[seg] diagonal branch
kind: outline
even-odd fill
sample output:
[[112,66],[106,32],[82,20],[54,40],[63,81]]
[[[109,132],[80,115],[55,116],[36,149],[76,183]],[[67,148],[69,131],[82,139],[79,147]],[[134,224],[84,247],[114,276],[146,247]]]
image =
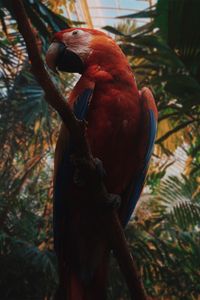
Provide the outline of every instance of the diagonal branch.
[[159,143],[163,143],[162,142],[173,134],[184,128],[190,124],[191,124],[195,121],[193,120],[188,120],[190,121],[186,121],[180,124],[171,130],[166,133],[157,140],[156,141],[157,145]]
[[[45,92],[47,101],[60,115],[65,125],[69,130],[71,138],[75,144],[77,156],[88,160],[88,165],[91,166],[90,176],[93,172],[95,167],[89,146],[85,137],[83,128],[77,120],[66,102],[53,83],[45,68],[44,64],[39,52],[33,31],[29,22],[23,5],[22,0],[11,0],[12,5],[16,18],[20,32],[24,38],[31,63],[33,72],[38,82]],[[147,299],[141,282],[138,276],[125,236],[116,211],[109,212],[109,216],[102,220],[102,225],[107,233],[106,237],[113,250],[125,278],[131,294],[131,298],[137,300],[145,300]],[[96,186],[95,190],[98,191],[98,195],[94,195],[99,199],[101,199],[104,204],[108,193],[103,182],[96,180]]]

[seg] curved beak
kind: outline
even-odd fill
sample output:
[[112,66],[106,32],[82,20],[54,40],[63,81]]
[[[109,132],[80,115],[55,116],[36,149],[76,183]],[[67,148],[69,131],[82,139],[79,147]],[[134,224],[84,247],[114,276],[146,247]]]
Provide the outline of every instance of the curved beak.
[[48,66],[53,72],[58,73],[57,70],[64,72],[77,73],[78,73],[82,74],[84,69],[84,64],[81,58],[74,52],[68,49],[64,43],[55,41],[51,44],[47,52],[46,57],[46,62]]
[[46,56],[46,62],[48,66],[53,72],[58,73],[56,68],[57,66],[58,60],[60,56],[65,50],[66,46],[63,43],[59,42],[52,42],[49,48],[48,49]]

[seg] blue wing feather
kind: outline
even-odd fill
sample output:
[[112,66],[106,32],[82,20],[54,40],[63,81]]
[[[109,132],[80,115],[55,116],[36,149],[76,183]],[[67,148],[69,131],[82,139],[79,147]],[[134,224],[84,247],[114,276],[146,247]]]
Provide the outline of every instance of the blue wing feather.
[[73,110],[75,115],[77,119],[82,120],[84,120],[87,114],[91,97],[93,92],[93,90],[88,88],[89,89],[85,89],[83,93],[78,98],[74,105],[74,109]]
[[142,166],[141,170],[135,179],[133,185],[132,182],[129,188],[131,191],[131,195],[128,202],[127,211],[126,217],[124,221],[124,226],[126,226],[131,217],[139,198],[143,188],[151,156],[153,149],[154,144],[157,130],[157,122],[156,118],[152,109],[149,109],[148,112],[149,116],[148,117],[148,121],[149,123],[147,127],[148,127],[148,138],[146,155],[145,155],[143,167]]
[[[73,145],[70,141],[69,144],[65,151],[62,155],[62,160],[58,168],[55,181],[54,196],[53,222],[54,239],[54,243],[55,251],[58,253],[61,248],[61,244],[64,239],[65,232],[64,231],[67,226],[65,226],[68,219],[68,215],[67,214],[69,210],[67,209],[68,203],[67,198],[66,200],[66,195],[68,195],[69,186],[71,179],[73,175],[73,166],[70,160],[70,156],[73,152]],[[85,119],[87,114],[90,102],[92,96],[93,90],[88,88],[84,90],[84,91],[77,99],[74,105],[73,111],[77,119],[81,120]]]

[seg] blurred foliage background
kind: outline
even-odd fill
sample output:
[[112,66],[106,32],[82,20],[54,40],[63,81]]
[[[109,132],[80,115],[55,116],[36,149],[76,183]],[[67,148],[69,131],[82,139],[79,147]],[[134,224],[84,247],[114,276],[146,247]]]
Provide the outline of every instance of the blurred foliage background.
[[[140,88],[146,85],[152,89],[159,109],[159,123],[157,140],[145,190],[135,213],[126,231],[132,252],[140,269],[145,286],[149,296],[163,300],[185,300],[200,299],[200,144],[200,20],[199,16],[200,2],[195,0],[158,0],[157,4],[144,11],[122,17],[121,24],[115,27],[106,26],[103,30],[112,33],[128,58]],[[32,75],[23,39],[18,32],[11,1],[0,0],[0,158],[0,299],[5,300],[51,300],[58,282],[55,257],[52,244],[52,159],[60,122],[56,114],[45,101],[43,92]],[[53,33],[67,27],[78,25],[63,16],[63,8],[65,1],[59,0],[55,1],[23,0],[43,56],[48,46]],[[129,300],[128,291],[113,257],[111,261],[110,281],[108,289],[110,299]],[[53,78],[66,98],[76,79],[71,74]],[[147,18],[146,24],[136,28],[136,18]]]

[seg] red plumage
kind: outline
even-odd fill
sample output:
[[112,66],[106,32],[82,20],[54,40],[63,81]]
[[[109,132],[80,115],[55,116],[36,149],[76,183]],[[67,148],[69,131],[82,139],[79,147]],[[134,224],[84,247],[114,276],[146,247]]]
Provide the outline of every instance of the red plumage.
[[137,170],[138,159],[134,156],[137,145],[137,137],[139,130],[141,119],[141,107],[139,95],[133,75],[126,58],[119,47],[109,38],[106,45],[104,35],[92,44],[94,50],[86,64],[86,70],[75,87],[72,96],[71,103],[76,100],[77,96],[86,88],[88,82],[94,83],[95,87],[87,118],[88,122],[88,136],[93,155],[101,159],[107,174],[107,186],[109,191],[115,193],[121,193],[130,181],[133,170]]
[[[145,125],[146,121],[144,111],[149,110],[153,111],[155,118],[157,118],[157,111],[153,97],[150,91],[146,88],[139,92],[133,75],[125,55],[112,39],[103,33],[95,30],[81,28],[67,30],[56,34],[54,40],[64,43],[79,54],[84,64],[84,70],[81,77],[70,95],[69,102],[72,108],[79,97],[87,89],[91,89],[93,92],[86,119],[88,123],[86,134],[94,157],[98,157],[102,162],[106,172],[105,183],[109,192],[121,195],[122,203],[119,212],[122,219],[127,215],[129,196],[126,189],[132,184],[143,167],[148,145],[148,129]],[[64,281],[63,286],[69,300],[101,300],[105,299],[106,274],[109,255],[109,250],[100,227],[98,216],[91,214],[91,210],[85,207],[85,200],[88,196],[88,192],[74,184],[72,175],[69,192],[71,200],[63,199],[69,202],[67,210],[68,217],[66,233],[61,259],[61,264],[65,263],[65,271],[60,281]],[[62,126],[56,149],[55,162],[55,181],[64,155],[68,146],[69,136],[67,129]],[[75,31],[82,31],[79,38],[71,34]],[[79,44],[85,49],[84,53],[80,53]],[[51,52],[46,60],[51,63]]]

